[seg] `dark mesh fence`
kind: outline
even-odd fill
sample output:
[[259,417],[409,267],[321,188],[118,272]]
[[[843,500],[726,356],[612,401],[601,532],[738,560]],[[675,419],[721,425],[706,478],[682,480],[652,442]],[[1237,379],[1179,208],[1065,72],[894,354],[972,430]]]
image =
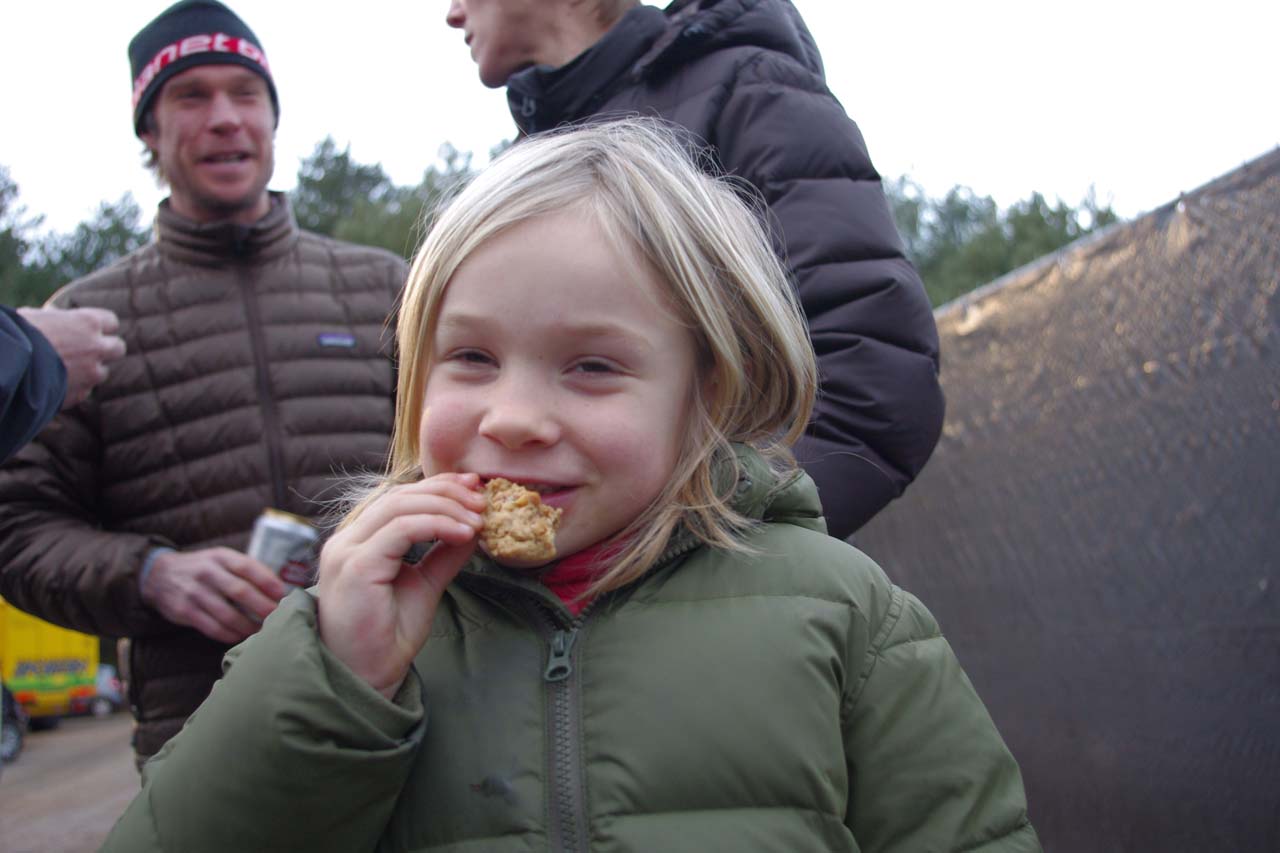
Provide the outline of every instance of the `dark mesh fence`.
[[1023,768],[1033,818],[1048,851],[1280,851],[1280,329],[1280,154],[1280,149],[1134,222],[1113,228],[939,310],[948,414],[943,438],[924,473],[908,492],[858,534],[857,543],[934,611]]

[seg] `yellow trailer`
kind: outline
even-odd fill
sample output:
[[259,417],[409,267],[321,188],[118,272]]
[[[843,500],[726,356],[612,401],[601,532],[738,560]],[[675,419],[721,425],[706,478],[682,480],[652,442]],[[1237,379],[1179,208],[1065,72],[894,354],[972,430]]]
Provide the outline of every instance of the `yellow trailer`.
[[0,598],[0,677],[30,718],[32,726],[52,725],[61,717],[70,713],[75,705],[81,705],[94,696],[99,656],[99,638],[48,623],[17,609]]

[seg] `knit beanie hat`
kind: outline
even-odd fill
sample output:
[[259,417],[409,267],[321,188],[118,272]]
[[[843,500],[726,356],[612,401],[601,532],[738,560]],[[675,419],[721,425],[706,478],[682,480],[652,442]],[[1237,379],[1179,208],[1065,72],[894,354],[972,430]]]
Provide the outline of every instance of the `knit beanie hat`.
[[128,51],[133,79],[133,118],[136,134],[141,135],[143,118],[161,87],[169,78],[192,67],[209,64],[239,64],[257,73],[266,81],[278,125],[279,102],[266,57],[253,32],[234,12],[216,0],[181,0],[168,8],[137,33],[129,44]]

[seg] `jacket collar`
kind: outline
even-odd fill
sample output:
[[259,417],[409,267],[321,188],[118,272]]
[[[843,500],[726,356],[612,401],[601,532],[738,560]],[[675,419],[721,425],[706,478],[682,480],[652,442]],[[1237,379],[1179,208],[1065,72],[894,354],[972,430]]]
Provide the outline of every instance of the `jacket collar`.
[[508,104],[514,119],[522,134],[526,135],[548,130],[565,121],[571,121],[594,113],[618,81],[627,79],[627,73],[635,63],[666,30],[667,21],[663,11],[654,6],[642,5],[628,12],[591,47],[565,65],[558,67],[536,66],[517,73],[510,78],[507,85]]
[[298,239],[299,231],[287,199],[282,193],[271,192],[271,207],[267,214],[252,225],[242,225],[230,222],[198,223],[172,211],[168,198],[160,204],[154,227],[159,251],[166,259],[202,266],[221,266],[230,262],[263,261],[285,254],[291,250]]
[[508,106],[522,135],[529,135],[595,115],[615,91],[626,84],[676,71],[699,56],[734,46],[747,46],[785,54],[822,78],[823,64],[814,41],[791,0],[675,0],[664,10],[644,4],[629,11],[597,43],[563,67],[537,66],[512,75],[507,84]]

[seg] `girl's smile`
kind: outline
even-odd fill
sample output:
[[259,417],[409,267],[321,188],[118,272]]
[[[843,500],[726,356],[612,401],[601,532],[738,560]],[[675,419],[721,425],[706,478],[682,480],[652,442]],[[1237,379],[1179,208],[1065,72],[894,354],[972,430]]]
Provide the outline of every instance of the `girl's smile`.
[[529,478],[503,473],[497,473],[490,475],[481,475],[481,485],[496,477],[501,477],[539,494],[542,503],[562,509],[572,502],[576,487],[571,485],[549,483],[533,478]]

